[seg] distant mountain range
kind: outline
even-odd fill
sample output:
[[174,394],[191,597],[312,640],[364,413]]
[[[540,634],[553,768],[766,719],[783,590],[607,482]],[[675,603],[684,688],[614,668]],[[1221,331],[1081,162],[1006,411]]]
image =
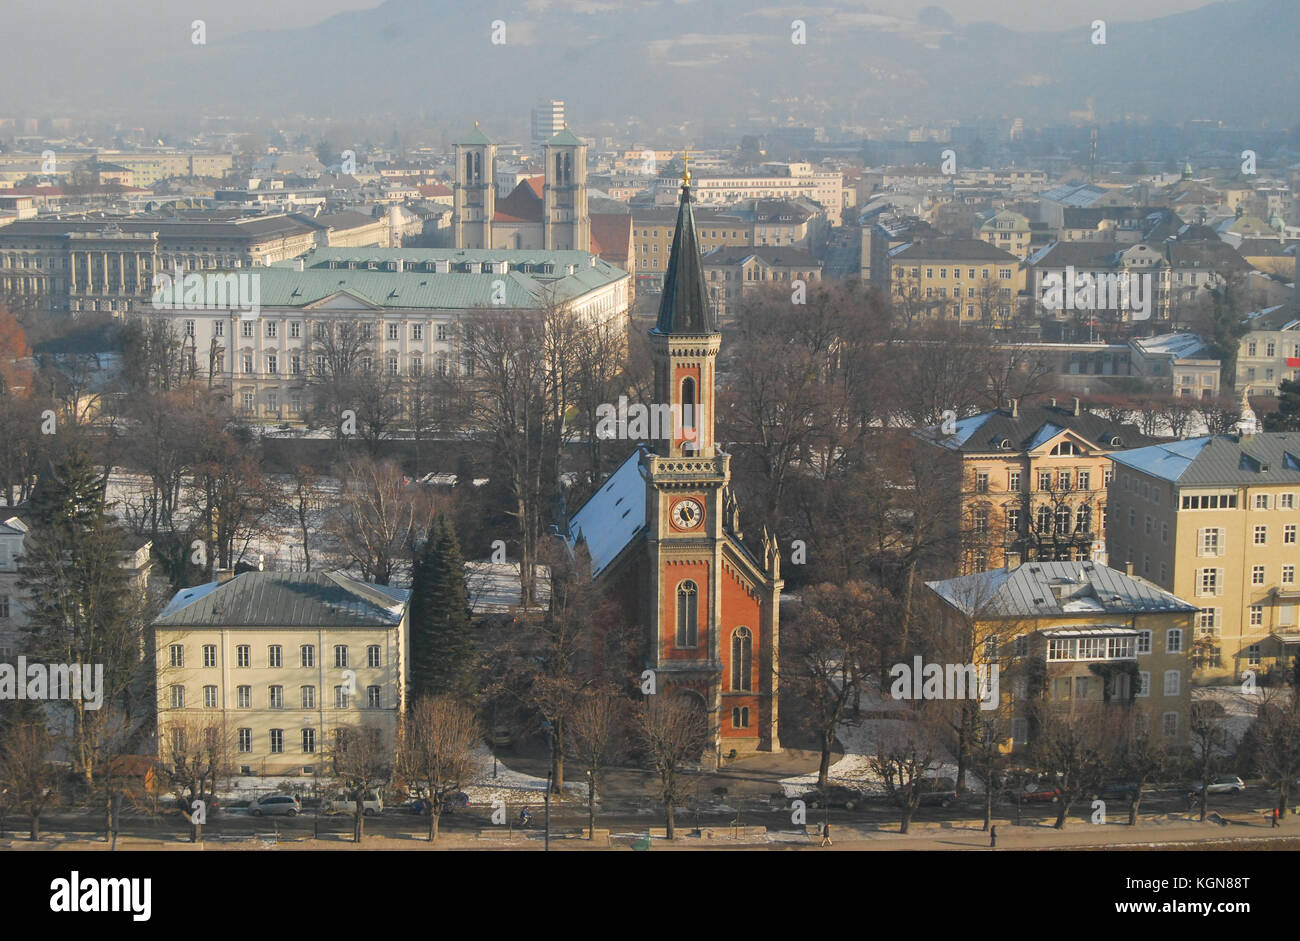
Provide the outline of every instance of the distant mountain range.
[[[920,22],[867,13],[849,0],[820,0],[805,16],[806,44],[792,43],[793,6],[756,8],[745,0],[631,2],[627,0],[516,0],[483,5],[456,0],[390,0],[372,11],[342,14],[300,30],[253,32],[198,47],[179,42],[144,55],[89,64],[94,78],[75,83],[76,63],[65,80],[9,87],[0,102],[20,114],[43,108],[121,113],[138,100],[142,111],[242,116],[400,114],[454,124],[478,119],[498,128],[504,111],[518,124],[535,98],[563,97],[576,124],[643,119],[653,124],[697,121],[725,125],[759,115],[790,114],[803,124],[870,123],[881,114],[916,121],[1016,118],[1052,123],[1091,106],[1099,121],[1208,118],[1234,123],[1295,127],[1300,66],[1300,3],[1295,0],[1235,0],[1141,23],[1109,23],[1105,45],[1093,45],[1089,21],[1054,32],[1022,32],[988,24],[954,25],[940,9],[924,10]],[[492,43],[493,20],[504,21],[504,44]]]

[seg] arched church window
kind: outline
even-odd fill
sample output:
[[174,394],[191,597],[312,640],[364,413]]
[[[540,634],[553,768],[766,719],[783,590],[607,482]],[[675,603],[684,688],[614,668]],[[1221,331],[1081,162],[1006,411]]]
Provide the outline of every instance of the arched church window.
[[733,691],[747,691],[752,689],[752,635],[747,627],[739,627],[733,632],[732,639],[731,662],[732,679],[731,686]]
[[698,641],[698,590],[694,581],[686,580],[678,585],[677,596],[676,647],[695,647]]
[[682,382],[680,403],[681,409],[681,421],[683,436],[687,449],[693,450],[698,447],[696,386],[694,378],[686,377]]

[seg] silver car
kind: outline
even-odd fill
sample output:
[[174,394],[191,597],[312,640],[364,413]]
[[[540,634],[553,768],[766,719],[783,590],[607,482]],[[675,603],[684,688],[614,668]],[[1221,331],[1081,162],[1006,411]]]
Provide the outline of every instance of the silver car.
[[[1245,783],[1240,777],[1229,775],[1220,775],[1210,782],[1207,789],[1210,794],[1230,793],[1239,794],[1245,790]],[[1202,788],[1202,783],[1196,783],[1191,790],[1191,795],[1199,795]]]
[[302,811],[298,798],[290,795],[277,795],[265,796],[249,805],[249,813],[254,817],[282,815],[293,817],[298,815]]

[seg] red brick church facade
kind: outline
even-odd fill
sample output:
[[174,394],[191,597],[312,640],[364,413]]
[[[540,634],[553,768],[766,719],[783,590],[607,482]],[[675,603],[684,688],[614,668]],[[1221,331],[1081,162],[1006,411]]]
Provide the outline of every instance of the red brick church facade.
[[680,418],[670,436],[639,447],[570,520],[570,540],[584,539],[591,555],[593,576],[622,597],[641,628],[643,668],[655,671],[657,695],[688,695],[706,710],[711,740],[704,756],[709,763],[762,750],[779,751],[777,692],[779,633],[780,560],[776,543],[764,534],[764,559],[756,558],[741,542],[738,507],[730,488],[730,457],[715,445],[715,364],[722,338],[709,303],[692,210],[688,175],[682,186],[677,225],[656,326],[649,331],[655,366],[655,404],[672,404]]

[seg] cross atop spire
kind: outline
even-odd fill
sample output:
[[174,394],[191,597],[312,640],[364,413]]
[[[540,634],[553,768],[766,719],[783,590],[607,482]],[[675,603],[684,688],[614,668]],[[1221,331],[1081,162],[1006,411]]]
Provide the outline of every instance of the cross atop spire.
[[682,180],[683,185],[689,187],[691,180],[691,176],[689,166],[689,148],[685,149],[683,154],[684,164],[684,172]]

